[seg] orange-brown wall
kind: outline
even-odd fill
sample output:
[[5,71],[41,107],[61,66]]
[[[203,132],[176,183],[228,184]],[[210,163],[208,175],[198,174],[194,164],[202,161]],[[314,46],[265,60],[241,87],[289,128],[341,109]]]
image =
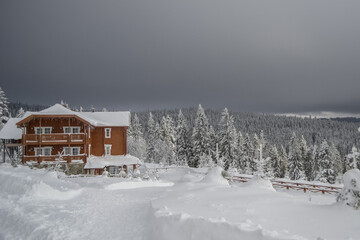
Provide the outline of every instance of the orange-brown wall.
[[[96,127],[91,130],[89,144],[91,144],[91,154],[95,156],[101,156],[105,154],[105,146],[106,144],[110,144],[112,145],[111,150],[111,155],[123,155],[127,154],[127,127]],[[105,138],[105,128],[111,128],[111,137],[109,138]]]
[[[41,119],[41,128],[42,127],[46,127],[48,126],[53,128],[51,133],[64,133],[63,127],[66,126],[80,126],[80,132],[84,132],[84,126],[85,124],[78,120],[74,118],[70,118],[70,122],[68,118],[56,118],[48,119],[50,118]],[[35,127],[40,127],[40,119],[36,118],[29,121],[27,126],[26,129],[26,133],[29,134],[35,134]]]

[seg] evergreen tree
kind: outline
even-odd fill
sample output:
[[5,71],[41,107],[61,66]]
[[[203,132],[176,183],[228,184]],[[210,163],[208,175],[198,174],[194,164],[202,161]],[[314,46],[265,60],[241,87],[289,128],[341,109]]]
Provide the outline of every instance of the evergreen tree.
[[281,148],[281,150],[279,156],[280,172],[279,176],[280,178],[284,178],[286,176],[287,172],[287,164],[288,166],[287,159],[287,154],[285,149],[282,145]]
[[303,166],[301,156],[300,145],[297,138],[295,133],[293,133],[293,135],[290,141],[289,151],[288,164],[289,178],[292,180],[298,180],[304,178],[303,170]]
[[130,126],[130,130],[128,134],[128,150],[129,154],[130,154],[137,157],[141,159],[145,159],[146,157],[146,143],[144,138],[143,137],[142,127],[136,114],[135,114]]
[[269,156],[270,160],[266,166],[266,173],[269,177],[273,177],[280,178],[281,176],[281,172],[280,159],[278,151],[276,145],[272,146],[270,152],[269,151]]
[[23,108],[21,107],[17,113],[16,116],[16,118],[22,118],[24,116],[25,112]]
[[0,86],[0,130],[3,126],[8,120],[10,116],[8,106],[8,102],[5,93]]
[[[305,155],[303,163],[305,177],[307,181],[313,181],[315,177],[315,160],[316,148],[308,148]],[[302,153],[304,153],[303,151]]]
[[350,154],[347,155],[348,163],[348,168],[350,169],[354,169],[358,168],[359,169],[360,164],[359,159],[360,161],[360,154],[358,150],[355,146],[353,146]]
[[165,146],[163,146],[163,155],[165,159],[165,162],[169,164],[170,165],[175,164],[176,157],[175,156],[175,149],[176,151],[175,144],[175,129],[174,124],[172,119],[168,114],[167,116],[162,118],[160,132],[161,140],[164,142]]
[[221,119],[219,125],[219,135],[218,133],[219,141],[219,147],[220,157],[224,158],[225,166],[225,170],[228,170],[230,166],[235,167],[236,167],[236,157],[237,141],[236,130],[235,130],[233,117],[229,115],[227,108],[225,108],[222,114]]
[[238,172],[244,173],[246,167],[245,152],[244,139],[241,132],[239,131],[238,133],[237,148],[236,158],[237,162],[237,166]]
[[244,163],[241,165],[245,166],[244,173],[247,174],[253,174],[257,169],[256,163],[254,160],[254,147],[249,135],[247,134],[246,133],[244,140],[243,146],[244,152],[244,156],[242,162]]
[[216,149],[218,145],[218,141],[216,133],[213,127],[214,126],[210,126],[209,131],[210,147],[210,152],[207,154],[210,155],[214,163],[218,162],[217,161],[218,156],[216,154]]
[[178,116],[178,120],[176,130],[176,158],[177,164],[183,166],[188,165],[189,153],[190,146],[189,143],[189,136],[187,124],[186,120],[180,109]]
[[155,126],[155,122],[153,118],[152,114],[150,111],[147,126],[147,148],[146,152],[147,158],[146,156],[147,162],[154,163],[156,162],[156,150],[155,148],[157,144],[156,143],[157,139]]
[[341,175],[342,175],[343,171],[343,168],[340,154],[336,147],[334,143],[332,143],[330,147],[330,159],[331,159],[333,163],[333,167],[336,176]]
[[324,140],[321,145],[319,151],[318,155],[319,165],[319,170],[318,175],[316,179],[323,182],[327,182],[332,184],[335,183],[336,175],[335,176],[335,171],[333,169],[333,163],[331,158],[330,157],[330,148],[326,140]]
[[203,154],[208,154],[210,147],[209,126],[208,120],[203,109],[201,105],[200,104],[197,112],[197,116],[195,120],[195,125],[193,129],[192,140],[192,158],[190,163],[189,166],[194,167],[198,167],[200,158]]

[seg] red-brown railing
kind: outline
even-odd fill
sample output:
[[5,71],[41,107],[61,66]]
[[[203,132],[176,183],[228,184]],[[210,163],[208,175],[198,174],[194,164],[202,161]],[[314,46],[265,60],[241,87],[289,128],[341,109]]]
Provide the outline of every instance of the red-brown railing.
[[[45,156],[34,156],[24,155],[24,160],[25,162],[30,161],[35,161],[39,163],[45,161],[49,162],[54,161],[59,158],[57,155]],[[84,162],[86,162],[86,155],[82,154],[78,155],[64,155],[63,157],[63,161],[66,161],[67,163],[71,163],[72,160],[81,160]]]
[[85,143],[85,135],[84,133],[74,134],[66,134],[56,133],[54,134],[25,134],[24,137],[24,143],[30,145],[37,145],[44,144],[42,145],[51,144],[76,144],[80,143],[81,144]]

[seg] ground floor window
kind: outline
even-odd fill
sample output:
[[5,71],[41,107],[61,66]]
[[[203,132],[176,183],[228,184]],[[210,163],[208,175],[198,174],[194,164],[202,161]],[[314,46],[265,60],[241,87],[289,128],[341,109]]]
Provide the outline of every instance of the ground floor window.
[[42,147],[40,148],[34,148],[35,155],[38,156],[42,155],[43,156],[49,156],[51,155],[52,147]]
[[80,153],[80,147],[63,147],[63,154],[66,155],[70,155],[71,152],[71,155],[79,155]]

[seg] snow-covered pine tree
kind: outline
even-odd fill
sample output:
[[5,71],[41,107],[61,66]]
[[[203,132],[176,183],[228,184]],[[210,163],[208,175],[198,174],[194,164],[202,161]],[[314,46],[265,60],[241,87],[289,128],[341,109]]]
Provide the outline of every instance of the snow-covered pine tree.
[[10,114],[9,115],[8,102],[5,93],[0,86],[0,129],[4,126],[7,121],[8,121]]
[[330,160],[331,158],[333,163],[333,167],[336,176],[343,175],[343,169],[341,157],[339,152],[334,143],[331,143],[330,150]]
[[215,131],[213,127],[213,126],[210,125],[209,130],[210,147],[210,151],[209,154],[211,157],[213,162],[216,163],[217,161],[216,148],[218,145],[218,139]]
[[245,174],[253,174],[257,170],[256,166],[256,162],[254,160],[254,147],[250,138],[249,134],[246,134],[244,140],[243,147],[244,151],[243,160],[243,164],[245,168],[244,171]]
[[210,147],[209,126],[208,120],[205,114],[204,110],[200,104],[197,112],[197,116],[195,120],[195,125],[193,129],[192,140],[192,158],[190,163],[189,166],[193,167],[197,167],[199,163],[200,157],[204,154],[208,154]]
[[289,150],[288,160],[288,164],[289,178],[292,180],[298,180],[304,178],[303,167],[301,156],[300,145],[297,138],[295,133],[294,132],[290,141]]
[[243,173],[244,173],[246,166],[245,156],[244,151],[244,139],[241,132],[240,131],[238,132],[237,145],[236,158],[237,164],[237,168],[238,172]]
[[175,164],[176,159],[175,154],[175,130],[174,123],[172,119],[168,114],[167,116],[162,118],[161,123],[160,132],[162,141],[165,143],[164,149],[166,151],[164,152],[163,153],[167,163],[170,165]]
[[189,148],[190,150],[189,139],[189,134],[188,129],[187,122],[181,110],[180,110],[178,115],[178,119],[176,129],[176,163],[181,166],[187,166],[190,153]]
[[128,150],[129,154],[130,154],[137,157],[141,159],[145,159],[146,157],[146,142],[144,138],[143,137],[142,127],[138,118],[136,114],[135,113],[134,117],[129,129],[131,129],[128,133]]
[[18,111],[16,115],[16,118],[20,118],[24,116],[25,112],[23,108],[21,107]]
[[360,154],[358,150],[355,146],[353,146],[350,154],[347,155],[348,161],[348,168],[350,169],[354,169],[358,168],[359,170],[360,164]]
[[330,148],[326,140],[323,140],[319,149],[318,155],[319,167],[319,171],[317,175],[316,180],[318,180],[322,182],[327,182],[332,184],[335,183],[336,177],[335,171],[334,171],[333,167],[333,163],[330,154]]
[[285,148],[282,146],[281,145],[281,150],[279,156],[280,171],[279,178],[284,178],[286,176],[287,172],[287,156]]
[[229,115],[227,108],[225,108],[222,114],[221,119],[219,123],[219,131],[218,135],[219,141],[219,147],[220,157],[224,158],[225,166],[225,170],[228,170],[230,166],[235,167],[236,163],[236,159],[237,139],[237,134],[236,130],[234,126],[234,122],[233,117]]
[[[306,154],[303,160],[303,166],[305,177],[307,181],[313,181],[315,178],[315,161],[316,147],[314,148],[311,147],[307,148]],[[302,151],[302,154],[304,154],[304,151]]]
[[276,145],[273,145],[270,150],[269,155],[270,160],[271,161],[267,162],[265,169],[265,173],[268,177],[272,178],[273,177],[280,178],[281,176],[280,160],[278,152]]
[[156,156],[156,152],[155,148],[156,144],[156,141],[155,122],[153,118],[152,114],[150,111],[147,125],[147,143],[146,156],[147,162],[154,163],[156,162],[155,158]]

